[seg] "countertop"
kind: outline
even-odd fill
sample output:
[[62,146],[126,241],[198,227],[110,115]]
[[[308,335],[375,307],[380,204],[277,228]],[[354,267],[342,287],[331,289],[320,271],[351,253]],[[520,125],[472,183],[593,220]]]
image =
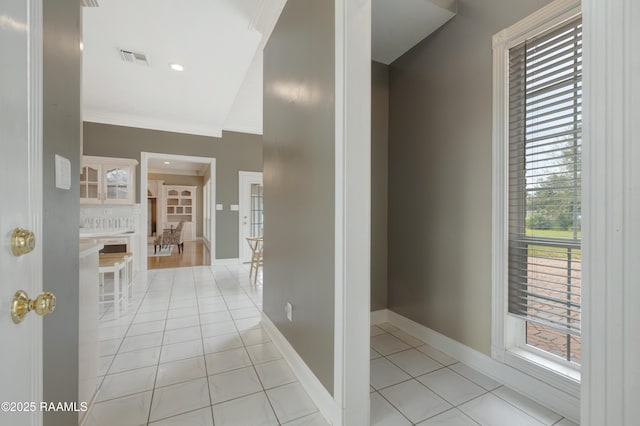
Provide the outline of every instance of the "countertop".
[[82,258],[91,254],[95,252],[96,253],[104,247],[104,245],[100,243],[96,243],[95,241],[91,240],[87,240],[83,241],[81,240],[79,244],[79,257]]
[[79,234],[80,238],[85,238],[106,237],[120,235],[131,235],[135,233],[135,230],[125,229],[85,229],[81,228]]

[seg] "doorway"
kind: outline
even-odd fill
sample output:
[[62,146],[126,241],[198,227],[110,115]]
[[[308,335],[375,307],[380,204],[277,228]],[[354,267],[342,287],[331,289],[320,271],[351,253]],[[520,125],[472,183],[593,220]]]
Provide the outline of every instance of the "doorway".
[[245,239],[255,237],[262,237],[264,228],[264,197],[263,176],[262,172],[253,172],[239,171],[239,228],[239,258],[241,263],[249,263],[251,260],[251,250]]
[[[147,228],[141,235],[140,247],[148,247],[149,254],[159,263],[165,259],[168,263],[165,267],[193,266],[192,262],[198,262],[199,255],[201,264],[213,265],[215,257],[215,209],[209,208],[215,201],[215,158],[141,152],[141,179],[140,188],[141,194],[147,194],[147,206],[143,206],[141,224]],[[184,254],[173,245],[157,244],[159,235],[164,229],[173,230],[181,223],[184,242]],[[149,261],[150,257],[145,256],[141,270],[152,269]],[[157,207],[155,221],[150,216],[149,202]],[[147,227],[155,222],[156,230],[155,234]],[[158,250],[167,257],[162,259],[158,258]],[[197,195],[197,191],[202,191],[202,196]],[[185,254],[192,260],[185,259]],[[162,253],[162,249],[169,252]],[[146,202],[142,197],[141,202]]]

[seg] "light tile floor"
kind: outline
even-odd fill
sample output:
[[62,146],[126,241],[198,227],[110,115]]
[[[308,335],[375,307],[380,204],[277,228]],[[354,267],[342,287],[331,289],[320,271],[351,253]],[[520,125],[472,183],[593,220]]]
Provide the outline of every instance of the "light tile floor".
[[[327,424],[259,323],[262,304],[262,285],[252,286],[246,266],[212,267],[205,266],[151,271],[136,276],[133,299],[125,314],[115,321],[109,308],[102,315],[100,324],[98,396],[96,404],[88,414],[86,426],[133,426],[193,426],[323,425]],[[371,424],[378,426],[425,425],[541,425],[576,426],[566,419],[507,388],[391,325],[386,323],[371,327]]]
[[378,426],[425,425],[539,426],[543,425],[570,426],[576,425],[550,410],[513,391],[430,346],[390,324],[371,325],[371,424]]
[[86,426],[195,425],[295,425],[328,425],[325,421],[259,323],[262,304],[262,285],[252,286],[246,266],[214,267],[203,266],[152,271],[137,276],[134,284],[135,294],[125,314],[115,321],[109,308],[101,314],[100,327],[99,391],[96,404],[88,414]]

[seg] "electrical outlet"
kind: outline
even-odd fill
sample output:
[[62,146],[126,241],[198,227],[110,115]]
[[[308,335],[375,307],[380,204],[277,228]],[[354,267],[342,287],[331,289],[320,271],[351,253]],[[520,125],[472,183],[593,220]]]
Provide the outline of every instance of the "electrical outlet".
[[293,307],[291,303],[289,302],[287,302],[285,307],[285,311],[287,319],[291,322],[292,322],[292,315]]

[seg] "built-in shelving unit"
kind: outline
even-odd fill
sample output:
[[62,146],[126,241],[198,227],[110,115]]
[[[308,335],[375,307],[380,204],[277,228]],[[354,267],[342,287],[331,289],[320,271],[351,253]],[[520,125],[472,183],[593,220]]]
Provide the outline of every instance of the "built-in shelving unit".
[[180,221],[184,221],[183,236],[185,240],[195,240],[196,222],[196,186],[164,185],[164,199],[165,227],[175,227]]

